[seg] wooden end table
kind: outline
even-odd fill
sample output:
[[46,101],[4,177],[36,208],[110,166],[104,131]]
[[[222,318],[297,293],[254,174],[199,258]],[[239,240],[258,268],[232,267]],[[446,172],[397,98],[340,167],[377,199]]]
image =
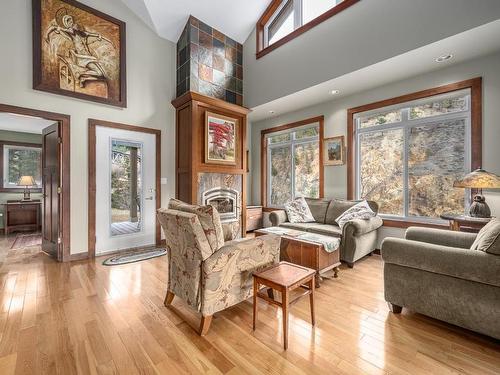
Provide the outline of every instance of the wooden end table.
[[[269,303],[276,305],[282,308],[283,320],[283,342],[285,351],[288,347],[288,326],[289,306],[297,302],[302,296],[310,295],[311,322],[314,327],[315,323],[314,300],[315,283],[314,278],[316,271],[311,269],[287,262],[281,262],[279,263],[253,274],[254,285],[253,290],[253,330],[255,330],[258,310],[257,302],[259,298],[263,299]],[[268,287],[270,291],[275,290],[281,292],[281,302],[274,300],[273,293],[265,294],[260,291],[260,285]],[[290,301],[290,292],[300,287],[303,287],[305,291]]]
[[460,231],[462,230],[471,232],[477,232],[488,223],[491,221],[491,218],[480,218],[467,216],[463,215],[449,214],[442,214],[440,219],[449,220],[449,229],[455,231]]

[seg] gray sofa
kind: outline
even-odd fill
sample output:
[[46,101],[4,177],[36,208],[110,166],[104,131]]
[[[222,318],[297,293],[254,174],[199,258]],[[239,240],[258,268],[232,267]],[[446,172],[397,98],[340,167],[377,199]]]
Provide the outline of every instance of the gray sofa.
[[[278,226],[337,237],[341,237],[340,254],[341,260],[347,263],[349,267],[353,267],[354,262],[365,256],[370,254],[375,250],[377,238],[377,229],[383,225],[382,219],[377,216],[368,220],[358,219],[348,223],[344,227],[342,231],[335,221],[340,215],[359,201],[354,201],[335,199],[330,200],[326,199],[317,199],[305,198],[307,202],[312,214],[315,219],[315,223],[289,223],[286,211],[282,210],[273,211],[270,215],[270,220],[273,226]],[[372,201],[367,201],[374,212],[378,213],[378,204]]]
[[500,255],[491,254],[482,251],[469,249],[476,238],[476,234],[425,228],[408,228],[405,239],[385,238],[381,250],[384,263],[385,298],[394,313],[399,313],[403,307],[495,338],[500,340]]

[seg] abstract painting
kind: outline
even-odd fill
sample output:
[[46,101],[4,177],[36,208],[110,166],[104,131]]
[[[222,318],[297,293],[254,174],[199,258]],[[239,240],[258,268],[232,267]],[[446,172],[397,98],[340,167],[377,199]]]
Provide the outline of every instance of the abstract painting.
[[98,102],[122,107],[126,107],[125,29],[125,23],[73,0],[33,0],[33,51],[34,55],[33,82],[34,89]]
[[333,137],[324,139],[324,144],[325,150],[324,154],[325,156],[324,165],[341,165],[345,164],[345,155],[344,136]]
[[237,139],[237,120],[224,116],[212,113],[206,112],[205,135],[205,163],[223,164],[236,165],[236,157],[238,140]]

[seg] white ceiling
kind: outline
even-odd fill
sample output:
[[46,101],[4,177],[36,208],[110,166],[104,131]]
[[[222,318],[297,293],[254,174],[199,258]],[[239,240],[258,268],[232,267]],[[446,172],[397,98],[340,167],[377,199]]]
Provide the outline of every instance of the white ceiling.
[[54,124],[54,121],[51,121],[40,118],[14,114],[8,113],[0,113],[0,130],[20,132],[26,133],[41,134],[44,128]]
[[[320,103],[329,101],[348,96],[353,94],[424,73],[439,69],[500,50],[500,20],[492,22],[428,45],[353,72],[267,103],[254,107],[249,116],[249,120],[254,122],[277,116],[289,112],[294,111]],[[453,59],[443,63],[436,63],[434,58],[450,53],[454,55]],[[334,89],[340,90],[340,94],[334,96],[330,93]]]
[[160,36],[176,43],[190,14],[240,43],[245,41],[260,17],[270,2],[269,0],[157,0],[122,0],[130,9]]

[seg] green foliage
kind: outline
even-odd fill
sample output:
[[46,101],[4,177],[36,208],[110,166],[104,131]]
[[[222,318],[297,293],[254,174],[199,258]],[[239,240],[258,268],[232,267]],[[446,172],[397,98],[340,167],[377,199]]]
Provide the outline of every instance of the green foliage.
[[21,176],[33,176],[36,181],[41,182],[41,150],[27,149],[17,149],[13,148],[9,149],[8,156],[9,167],[8,170],[8,182],[16,185]]

